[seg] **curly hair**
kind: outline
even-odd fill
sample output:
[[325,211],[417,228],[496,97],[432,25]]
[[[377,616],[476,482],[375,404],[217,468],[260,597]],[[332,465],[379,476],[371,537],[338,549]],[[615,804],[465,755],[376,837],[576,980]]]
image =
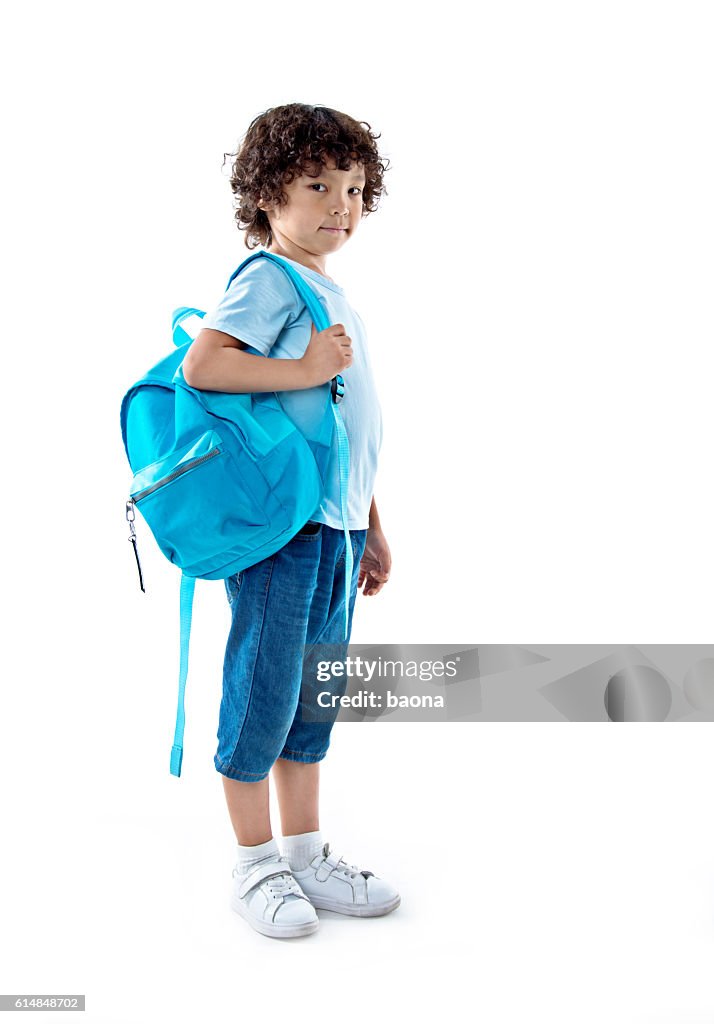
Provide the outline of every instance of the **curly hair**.
[[348,115],[328,107],[293,103],[269,109],[256,117],[249,126],[236,153],[225,153],[223,157],[232,159],[230,182],[232,191],[237,198],[234,215],[238,228],[247,232],[243,241],[249,250],[261,244],[268,248],[273,238],[267,214],[257,206],[258,202],[284,204],[289,199],[282,187],[304,173],[319,174],[328,159],[333,159],[337,169],[348,170],[353,162],[363,165],[366,180],[363,192],[363,216],[376,211],[381,194],[387,192],[382,179],[390,161],[380,156],[376,144],[379,134],[374,134],[368,122],[358,122]]

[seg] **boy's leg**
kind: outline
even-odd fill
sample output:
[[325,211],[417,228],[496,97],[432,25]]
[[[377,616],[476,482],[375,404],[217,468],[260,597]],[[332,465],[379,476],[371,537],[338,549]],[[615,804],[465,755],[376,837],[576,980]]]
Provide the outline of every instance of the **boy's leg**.
[[[310,837],[304,842],[319,843],[319,762],[329,741],[330,726],[323,722],[317,726],[302,723],[302,695],[281,756],[276,760],[272,770],[279,802],[283,837]],[[323,527],[322,549],[314,594],[312,598],[305,644],[313,644],[320,639],[335,637],[343,638],[344,626],[344,597],[345,549],[343,532]],[[354,562],[350,614],[350,628],[354,605],[359,566],[366,539],[366,531],[355,531],[352,535]]]
[[275,554],[225,580],[232,620],[224,662],[223,694],[219,716],[218,747],[213,763],[221,775],[231,821],[238,843],[232,907],[258,931],[276,937],[296,937],[314,932],[319,924],[315,911],[293,878],[287,859],[282,857],[272,833],[269,808],[269,772],[282,748],[295,712],[301,681],[302,652],[305,644],[311,596],[320,559],[320,530],[308,525]]
[[269,783],[267,778],[255,783],[242,782],[222,776],[222,780],[230,818],[238,844],[245,846],[253,846],[264,843],[272,838],[269,804]]
[[267,777],[257,782],[249,783],[224,777],[223,783],[231,820],[238,843],[236,864],[233,870],[233,891],[230,906],[257,931],[276,938],[293,938],[313,933],[320,925],[314,908],[294,878],[289,861],[281,853],[271,831],[269,813],[269,785]]
[[315,679],[315,659],[342,660],[347,653],[361,560],[366,542],[366,530],[351,533],[354,563],[350,592],[348,637],[344,637],[345,607],[344,603],[345,561],[344,534],[324,527],[321,557],[315,593],[311,604],[306,643],[306,652],[299,704],[283,749],[273,768],[279,795],[283,828],[283,852],[299,885],[314,907],[358,917],[379,916],[390,912],[400,905],[400,896],[394,887],[371,871],[358,868],[330,849],[319,828],[318,814],[319,762],[325,756],[337,711],[327,720],[314,721],[315,688],[345,692],[344,680],[335,687]]
[[277,793],[281,819],[281,832],[284,837],[319,830],[319,762],[307,763],[278,758],[272,769]]

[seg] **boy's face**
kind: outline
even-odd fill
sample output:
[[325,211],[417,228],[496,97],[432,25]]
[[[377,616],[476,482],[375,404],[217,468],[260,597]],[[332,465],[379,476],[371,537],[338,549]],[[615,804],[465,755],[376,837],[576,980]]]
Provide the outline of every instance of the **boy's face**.
[[361,165],[353,163],[347,172],[336,168],[334,160],[330,160],[317,175],[304,173],[283,187],[289,201],[281,206],[259,204],[267,213],[273,235],[272,248],[281,247],[288,256],[297,249],[316,258],[316,262],[323,267],[326,256],[340,249],[354,233],[362,218],[365,172]]

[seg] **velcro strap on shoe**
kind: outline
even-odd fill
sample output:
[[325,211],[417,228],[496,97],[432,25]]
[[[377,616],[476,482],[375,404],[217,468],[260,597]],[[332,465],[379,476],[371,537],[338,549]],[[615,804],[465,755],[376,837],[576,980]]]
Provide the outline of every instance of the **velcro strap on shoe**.
[[250,890],[254,888],[266,879],[273,876],[283,874],[290,870],[285,859],[268,861],[258,865],[240,882],[238,889],[238,896],[242,899]]
[[317,870],[315,876],[316,880],[322,882],[327,880],[331,874],[339,864],[341,857],[337,857],[335,854],[331,854],[325,858]]

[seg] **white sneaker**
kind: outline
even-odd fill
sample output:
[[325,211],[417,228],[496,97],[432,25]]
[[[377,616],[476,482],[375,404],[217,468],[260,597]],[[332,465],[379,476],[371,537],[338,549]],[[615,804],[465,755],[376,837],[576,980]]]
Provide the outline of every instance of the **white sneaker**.
[[343,858],[330,853],[329,843],[325,843],[321,854],[316,855],[307,868],[293,871],[293,875],[314,907],[352,916],[366,917],[381,916],[397,908],[400,903],[400,896],[390,884],[372,873],[347,863]]
[[293,876],[287,858],[273,855],[249,869],[245,874],[238,873],[237,867],[233,869],[234,887],[231,905],[234,910],[248,921],[254,929],[268,936],[288,938],[306,935],[316,931],[319,925],[319,920],[314,909]]

